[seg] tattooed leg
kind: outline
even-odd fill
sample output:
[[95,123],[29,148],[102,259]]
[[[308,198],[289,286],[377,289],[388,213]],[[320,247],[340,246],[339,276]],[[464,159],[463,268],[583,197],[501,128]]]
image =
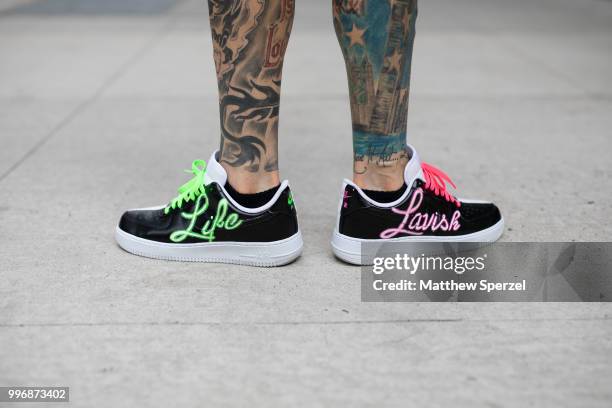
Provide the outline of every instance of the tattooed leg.
[[417,13],[417,0],[333,0],[334,26],[344,57],[348,74],[353,131],[354,169],[354,180],[360,187],[372,190],[397,190],[403,186],[403,170],[408,158],[406,154],[406,127],[414,30]]
[[208,0],[210,20],[220,99],[221,145],[221,162],[228,174],[228,182],[240,193],[254,193],[274,187],[279,184],[278,163],[278,123],[282,65],[292,26],[294,13],[294,0]]

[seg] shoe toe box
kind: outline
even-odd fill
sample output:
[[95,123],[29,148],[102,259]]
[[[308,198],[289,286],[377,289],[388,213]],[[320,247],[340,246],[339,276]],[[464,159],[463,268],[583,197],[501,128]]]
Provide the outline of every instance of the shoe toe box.
[[166,224],[163,219],[163,210],[159,209],[139,209],[135,210],[129,210],[124,213],[120,219],[119,224],[119,228],[125,232],[143,238],[148,238],[151,233],[157,230],[164,228]]
[[470,229],[475,230],[480,230],[488,228],[498,223],[502,218],[500,210],[495,204],[487,202],[478,202],[462,201],[460,209],[461,214],[461,218],[465,224],[469,225]]

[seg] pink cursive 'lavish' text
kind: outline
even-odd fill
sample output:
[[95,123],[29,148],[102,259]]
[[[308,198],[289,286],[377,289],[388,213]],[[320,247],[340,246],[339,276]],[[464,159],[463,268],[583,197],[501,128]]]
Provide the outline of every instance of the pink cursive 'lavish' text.
[[407,209],[403,210],[392,208],[392,212],[405,216],[398,227],[386,229],[380,235],[380,239],[390,239],[402,234],[414,236],[415,235],[423,235],[424,232],[429,231],[434,232],[438,230],[445,231],[457,231],[460,227],[459,219],[461,215],[459,210],[455,210],[449,221],[445,215],[437,213],[430,214],[418,212],[423,200],[423,190],[419,187],[412,195],[411,200]]

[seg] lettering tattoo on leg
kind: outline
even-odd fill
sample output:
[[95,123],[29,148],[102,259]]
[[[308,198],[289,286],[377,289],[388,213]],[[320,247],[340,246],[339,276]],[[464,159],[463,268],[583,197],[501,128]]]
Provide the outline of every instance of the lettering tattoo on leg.
[[353,133],[354,169],[355,174],[364,174],[370,166],[383,167],[404,166],[407,160],[406,147],[406,130],[412,54],[417,13],[417,0],[333,0],[334,27],[344,56],[348,75]]
[[251,172],[278,170],[278,122],[283,59],[290,35],[294,13],[294,0],[209,0],[208,4],[213,43],[214,54],[220,98],[221,143],[221,161],[235,167],[242,167]]

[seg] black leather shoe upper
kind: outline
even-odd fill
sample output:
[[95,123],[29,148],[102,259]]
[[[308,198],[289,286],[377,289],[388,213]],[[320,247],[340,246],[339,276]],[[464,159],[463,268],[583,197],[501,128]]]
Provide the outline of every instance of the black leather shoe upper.
[[206,187],[206,193],[194,200],[184,202],[180,208],[171,209],[167,214],[163,209],[126,211],[122,216],[119,225],[121,230],[138,237],[158,242],[187,244],[188,243],[229,241],[242,242],[271,242],[288,238],[298,232],[296,211],[289,187],[284,190],[274,204],[268,209],[256,214],[247,213],[235,207],[224,195],[223,191],[216,182]]
[[425,188],[422,180],[416,180],[409,193],[401,202],[391,208],[377,206],[365,198],[351,185],[346,186],[340,212],[339,232],[344,235],[362,239],[378,239],[399,238],[409,236],[453,236],[470,234],[491,227],[501,220],[500,210],[493,203],[476,203],[462,202],[460,206],[448,201]]

